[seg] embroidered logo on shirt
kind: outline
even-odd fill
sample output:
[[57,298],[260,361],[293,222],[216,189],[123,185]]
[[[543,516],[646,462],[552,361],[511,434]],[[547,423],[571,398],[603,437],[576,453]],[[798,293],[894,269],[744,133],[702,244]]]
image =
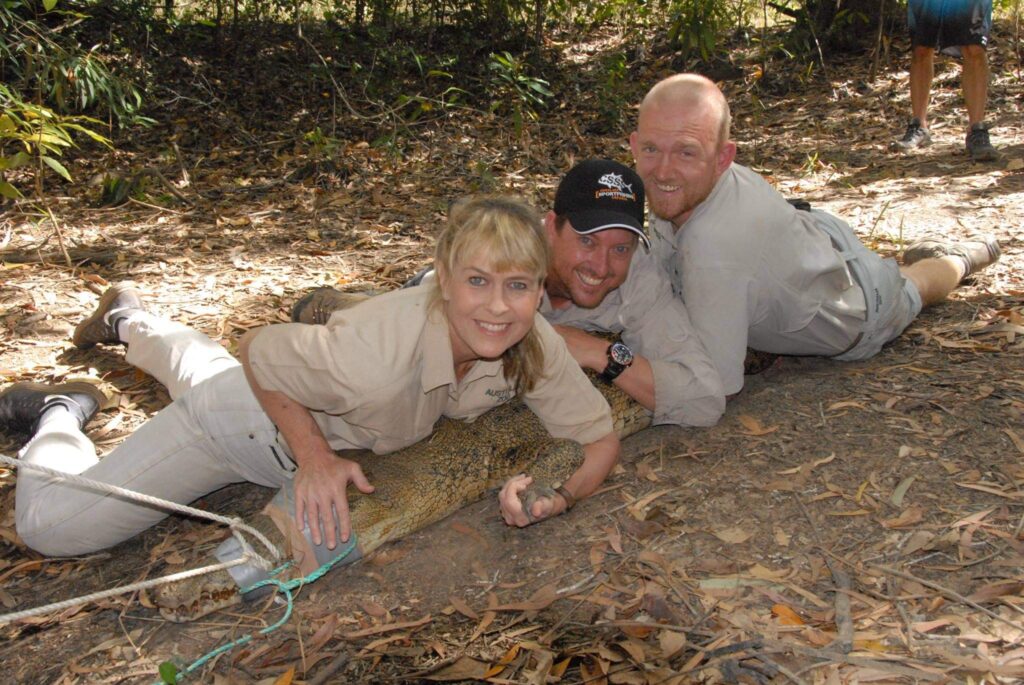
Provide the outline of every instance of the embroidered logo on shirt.
[[514,395],[514,391],[511,389],[502,389],[498,390],[494,389],[486,389],[485,395],[495,398],[497,403],[505,403],[512,399]]
[[613,173],[606,173],[599,178],[598,182],[607,188],[597,190],[595,194],[597,198],[606,197],[618,200],[635,201],[636,197],[632,189],[632,185],[625,182],[624,178],[621,174]]

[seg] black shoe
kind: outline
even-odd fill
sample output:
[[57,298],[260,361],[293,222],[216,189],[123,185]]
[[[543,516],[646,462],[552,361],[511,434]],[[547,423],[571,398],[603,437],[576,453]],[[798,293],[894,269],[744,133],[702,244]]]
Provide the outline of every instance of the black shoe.
[[957,243],[946,241],[939,238],[928,238],[914,243],[907,248],[903,255],[903,265],[909,265],[928,258],[937,258],[945,256],[958,256],[965,262],[965,278],[997,261],[1001,255],[1001,249],[997,240],[992,237],[986,237],[979,241],[968,241]]
[[913,118],[908,125],[906,130],[902,138],[892,142],[891,147],[896,150],[907,151],[930,145],[932,141],[929,130],[922,127],[919,119]]
[[80,428],[91,420],[106,401],[106,397],[99,388],[87,382],[74,381],[61,384],[46,384],[27,382],[14,383],[0,392],[0,430],[11,433],[34,433],[39,420],[45,410],[57,404],[62,404],[78,419]]
[[339,291],[330,287],[321,287],[311,291],[295,303],[292,310],[292,322],[321,325],[326,324],[335,311],[348,308],[369,298],[366,293],[353,292],[353,293]]
[[981,122],[971,125],[966,138],[965,147],[972,160],[976,162],[983,161],[992,161],[998,159],[998,152],[991,143],[988,129],[985,124]]
[[139,292],[131,284],[114,284],[102,295],[95,311],[75,328],[72,339],[75,346],[79,348],[88,348],[98,343],[121,344],[116,329],[117,321],[130,311],[144,311],[144,306]]

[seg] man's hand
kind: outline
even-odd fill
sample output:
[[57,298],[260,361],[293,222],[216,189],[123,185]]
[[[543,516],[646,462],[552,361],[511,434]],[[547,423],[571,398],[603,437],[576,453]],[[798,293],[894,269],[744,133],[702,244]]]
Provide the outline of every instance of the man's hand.
[[607,350],[609,346],[609,341],[576,327],[558,324],[554,327],[564,340],[571,355],[581,367],[599,372],[603,371],[607,364]]
[[521,498],[533,481],[531,477],[521,474],[508,479],[499,493],[499,502],[503,519],[508,526],[525,527],[561,513],[566,506],[561,497],[539,497],[533,503],[532,508],[528,516]]
[[[334,550],[338,542],[348,542],[351,531],[351,526],[347,496],[347,487],[350,482],[363,494],[373,493],[374,489],[356,462],[338,457],[329,452],[304,459],[295,475],[294,484],[296,503],[296,523],[301,531],[308,519],[313,544],[319,545],[323,542],[317,521],[321,521],[328,549]],[[337,514],[338,526],[336,527],[333,512]]]

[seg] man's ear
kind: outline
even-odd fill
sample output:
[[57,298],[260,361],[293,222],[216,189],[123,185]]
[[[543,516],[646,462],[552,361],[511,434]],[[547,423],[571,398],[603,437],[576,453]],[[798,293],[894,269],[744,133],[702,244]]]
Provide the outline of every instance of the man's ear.
[[553,242],[557,233],[557,216],[554,211],[549,211],[545,214],[544,221],[544,226],[550,243]]
[[633,158],[635,163],[638,158],[638,131],[633,131],[630,135],[629,139],[629,143]]
[[716,168],[717,173],[719,176],[726,171],[735,159],[737,149],[736,144],[730,140],[722,145],[718,153]]

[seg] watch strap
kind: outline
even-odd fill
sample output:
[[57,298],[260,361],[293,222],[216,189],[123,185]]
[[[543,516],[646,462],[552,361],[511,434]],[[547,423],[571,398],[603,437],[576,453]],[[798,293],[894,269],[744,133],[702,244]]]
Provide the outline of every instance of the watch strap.
[[561,485],[555,488],[555,492],[562,496],[562,497],[566,503],[566,507],[564,511],[567,512],[575,506],[576,502],[576,498],[563,486]]

